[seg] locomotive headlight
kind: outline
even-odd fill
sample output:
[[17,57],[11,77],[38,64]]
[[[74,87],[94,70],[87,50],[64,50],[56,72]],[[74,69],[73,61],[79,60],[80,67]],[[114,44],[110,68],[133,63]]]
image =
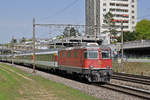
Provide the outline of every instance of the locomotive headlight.
[[93,69],[94,67],[95,66],[90,66],[90,69]]
[[110,66],[105,67],[108,69],[110,69]]

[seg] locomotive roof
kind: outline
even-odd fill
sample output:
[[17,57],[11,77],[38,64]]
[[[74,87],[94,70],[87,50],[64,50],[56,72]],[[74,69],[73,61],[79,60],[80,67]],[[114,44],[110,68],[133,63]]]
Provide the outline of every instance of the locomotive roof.
[[[96,46],[80,46],[72,47],[62,48],[58,48],[54,49],[54,48],[46,50],[42,51],[44,50],[40,51],[37,51],[36,54],[48,54],[57,53],[59,51],[63,50],[67,50],[80,49],[100,49],[98,48],[103,49],[110,49],[110,47],[102,45],[100,46],[94,45]],[[28,55],[32,55],[34,53],[30,52],[23,52],[25,53],[17,54],[13,54],[16,56]],[[6,57],[7,56],[11,56],[11,54],[7,55],[2,55],[0,56],[5,56]]]
[[80,49],[100,49],[98,48],[103,49],[108,49],[110,47],[100,46],[80,46],[76,47],[71,47],[60,49],[63,50],[67,50]]

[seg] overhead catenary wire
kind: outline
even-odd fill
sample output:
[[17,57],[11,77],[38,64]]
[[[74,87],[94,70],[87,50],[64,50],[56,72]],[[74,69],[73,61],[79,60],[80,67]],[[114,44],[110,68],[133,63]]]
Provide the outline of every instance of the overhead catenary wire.
[[139,20],[145,18],[150,17],[150,14],[148,14],[137,18],[137,20]]
[[[96,28],[109,27],[105,25],[105,26],[96,27],[91,25],[92,26],[86,25],[72,24],[36,24],[36,26],[49,27],[57,27],[61,28],[70,27],[85,28],[85,27],[90,28]],[[140,19],[150,16],[150,14],[146,15],[136,18],[138,19],[136,20]],[[129,21],[131,21],[133,20],[129,18]]]
[[58,16],[57,15],[62,13],[70,8],[78,2],[80,0],[74,0],[74,1],[68,4],[67,6],[53,14],[53,15],[42,18],[41,20],[45,20],[50,18],[54,16]]
[[[59,11],[52,15],[44,18],[41,20],[45,20],[50,18],[54,16],[64,12],[66,10],[67,10],[77,3],[79,0],[75,0],[69,4],[65,7]],[[138,22],[139,19],[145,18],[150,16],[150,14],[149,14],[147,15],[146,15],[136,18]],[[131,21],[133,20],[129,18],[128,20]],[[102,26],[101,26],[99,27],[104,27]],[[54,24],[54,26],[55,26],[55,25]],[[56,24],[56,26],[57,26],[57,25]],[[61,26],[61,25],[60,24],[60,26]],[[74,25],[73,24],[73,26],[74,26]],[[75,24],[75,26],[76,26],[76,25]],[[81,24],[81,26],[82,26],[82,25]]]
[[[55,27],[59,28],[57,27],[62,28],[69,27],[82,28],[86,28],[84,27],[89,28],[91,28],[92,29],[96,28],[109,27],[105,25],[104,27],[103,25],[98,27],[94,26],[90,25],[92,26],[83,25],[79,25],[75,24],[77,25],[73,24],[36,24],[36,26],[49,27]],[[43,20],[46,19],[48,19],[56,14],[56,15],[62,13],[66,10],[67,10],[74,5],[76,4],[74,3],[76,3],[80,0],[75,0],[72,2],[64,8],[54,14],[54,15],[43,18]],[[150,14],[149,14],[147,15],[146,15],[136,18],[137,21],[140,19],[150,16]],[[129,16],[128,21],[135,21],[133,20],[132,20]]]

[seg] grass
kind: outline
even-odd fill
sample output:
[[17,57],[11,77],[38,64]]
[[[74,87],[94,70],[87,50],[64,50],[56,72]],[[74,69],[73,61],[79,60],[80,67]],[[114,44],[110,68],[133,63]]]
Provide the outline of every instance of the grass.
[[51,81],[36,75],[32,75],[14,67],[4,64],[0,64],[0,100],[100,100],[93,97],[81,92],[81,91],[70,88],[62,84]]
[[123,67],[121,67],[121,65],[116,62],[118,61],[114,61],[113,64],[113,71],[120,72],[124,72],[132,74],[136,74],[140,75],[143,74],[141,75],[146,75],[150,76],[150,63],[135,62],[125,62],[123,63]]

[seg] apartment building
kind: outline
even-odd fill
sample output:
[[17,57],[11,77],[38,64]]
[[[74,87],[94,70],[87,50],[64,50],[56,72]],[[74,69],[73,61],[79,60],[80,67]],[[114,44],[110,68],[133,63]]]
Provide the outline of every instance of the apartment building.
[[86,0],[86,25],[88,26],[92,26],[93,28],[86,27],[86,33],[90,35],[95,35],[104,34],[102,33],[109,29],[107,28],[109,27],[105,27],[106,23],[104,23],[104,15],[110,11],[113,14],[114,18],[115,25],[116,29],[118,32],[121,31],[121,22],[123,21],[124,32],[125,31],[134,31],[137,21],[137,0]]

